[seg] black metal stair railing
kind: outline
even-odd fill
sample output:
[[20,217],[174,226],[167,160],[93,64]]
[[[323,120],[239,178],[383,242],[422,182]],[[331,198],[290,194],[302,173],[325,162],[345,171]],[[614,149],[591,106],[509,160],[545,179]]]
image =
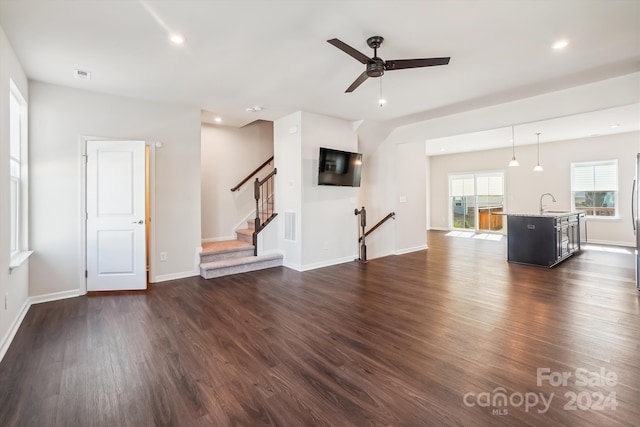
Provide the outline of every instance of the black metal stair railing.
[[362,263],[367,263],[366,244],[366,237],[388,220],[392,218],[395,219],[395,212],[391,212],[388,214],[371,228],[367,231],[365,231],[366,223],[366,210],[364,206],[360,210],[356,209],[354,211],[355,216],[360,215],[360,228],[361,230],[358,241],[359,243],[359,258],[355,260]]
[[261,180],[256,178],[254,182],[254,195],[256,206],[256,214],[254,222],[254,232],[252,237],[254,248],[254,254],[257,255],[257,235],[278,215],[275,211],[275,176],[277,173],[277,167],[271,173]]

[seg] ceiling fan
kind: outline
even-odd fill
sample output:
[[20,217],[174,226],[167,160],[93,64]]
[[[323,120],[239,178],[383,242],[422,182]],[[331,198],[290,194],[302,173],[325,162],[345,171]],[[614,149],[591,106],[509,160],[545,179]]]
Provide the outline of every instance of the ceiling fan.
[[377,50],[385,39],[380,36],[372,36],[367,39],[368,46],[374,50],[374,54],[371,59],[359,51],[336,38],[326,41],[351,56],[363,64],[366,64],[366,70],[349,86],[345,92],[352,92],[365,81],[368,77],[381,77],[385,71],[414,68],[433,66],[446,65],[450,62],[450,57],[415,59],[406,59],[385,61],[377,56]]

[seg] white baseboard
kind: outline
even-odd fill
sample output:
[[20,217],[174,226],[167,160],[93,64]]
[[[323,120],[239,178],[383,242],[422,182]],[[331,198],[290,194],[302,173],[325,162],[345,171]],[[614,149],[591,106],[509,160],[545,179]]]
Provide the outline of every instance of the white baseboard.
[[31,305],[29,298],[28,298],[23,305],[4,338],[3,339],[0,346],[0,360],[1,362],[15,336],[27,313]]
[[31,304],[36,304],[54,301],[64,299],[70,298],[77,297],[81,295],[80,289],[74,289],[74,290],[58,292],[30,297],[28,300]]
[[197,270],[187,271],[183,272],[160,275],[156,276],[151,283],[157,283],[174,280],[186,278],[200,275],[199,269]]
[[395,255],[399,255],[406,254],[414,252],[428,249],[428,245],[424,244],[426,245],[422,245],[414,247],[397,250],[395,251]]
[[28,311],[32,305],[42,303],[81,296],[80,289],[74,289],[74,290],[58,292],[30,297],[26,300],[12,324],[9,330],[0,344],[0,361],[3,359],[25,317]]
[[581,245],[590,244],[605,245],[614,246],[631,247],[635,247],[635,244],[627,242],[611,241],[595,239],[590,239],[586,242],[581,242]]
[[354,261],[357,257],[357,254],[354,255],[337,259],[328,260],[310,264],[290,266],[291,265],[284,265],[293,269],[301,272],[308,271],[316,269],[345,263]]
[[428,230],[441,231],[450,231],[450,229],[449,228],[439,227],[429,227]]

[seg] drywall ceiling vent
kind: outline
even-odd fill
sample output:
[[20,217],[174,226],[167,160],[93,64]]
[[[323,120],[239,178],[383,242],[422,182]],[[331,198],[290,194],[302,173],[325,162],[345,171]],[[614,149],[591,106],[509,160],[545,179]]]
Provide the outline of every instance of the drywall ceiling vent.
[[293,211],[284,211],[285,221],[285,229],[284,238],[285,240],[294,241],[296,240],[296,213]]
[[85,80],[90,80],[91,78],[91,73],[88,71],[81,70],[77,69],[74,69],[74,77],[78,79]]

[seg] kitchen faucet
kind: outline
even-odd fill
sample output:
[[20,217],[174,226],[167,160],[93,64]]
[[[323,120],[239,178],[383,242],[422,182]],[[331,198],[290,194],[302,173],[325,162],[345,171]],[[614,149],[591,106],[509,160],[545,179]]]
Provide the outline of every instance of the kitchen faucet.
[[544,208],[542,203],[543,201],[544,196],[548,195],[549,196],[552,198],[552,202],[556,202],[556,200],[554,196],[550,193],[545,193],[541,195],[540,200],[540,206],[539,211],[541,215],[544,213]]

